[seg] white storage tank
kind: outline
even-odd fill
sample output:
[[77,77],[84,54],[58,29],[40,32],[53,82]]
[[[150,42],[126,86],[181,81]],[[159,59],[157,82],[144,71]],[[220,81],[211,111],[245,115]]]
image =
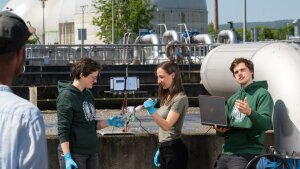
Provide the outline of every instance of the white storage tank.
[[205,58],[201,67],[201,80],[206,89],[213,95],[225,96],[227,98],[235,92],[238,88],[238,86],[234,79],[232,74],[229,69],[231,62],[238,57],[243,57],[252,60],[254,64],[254,81],[266,80],[268,81],[269,89],[274,101],[273,123],[275,138],[275,147],[281,154],[291,156],[291,158],[300,158],[300,86],[300,48],[298,44],[278,43],[250,43],[248,44],[239,44],[221,45],[210,52]]

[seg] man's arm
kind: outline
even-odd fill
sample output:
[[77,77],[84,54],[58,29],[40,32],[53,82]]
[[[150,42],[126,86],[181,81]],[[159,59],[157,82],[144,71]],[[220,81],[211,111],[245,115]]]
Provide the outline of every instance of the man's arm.
[[272,116],[273,108],[274,104],[271,95],[268,93],[267,93],[257,98],[256,104],[257,102],[257,110],[252,109],[248,103],[247,98],[247,97],[243,100],[237,100],[236,99],[235,104],[240,112],[243,113],[249,117],[255,127],[261,130],[265,131],[269,129],[271,129],[272,125],[271,116]]
[[96,130],[100,130],[101,129],[109,126],[118,127],[124,127],[125,123],[126,123],[124,119],[121,118],[123,117],[116,115],[118,116],[114,116],[109,118],[105,120],[100,120],[96,121]]
[[20,152],[19,157],[21,157],[17,160],[20,160],[20,168],[32,168],[47,169],[48,167],[48,159],[47,146],[45,132],[45,127],[43,119],[41,115],[39,115],[39,117],[29,123],[28,128],[28,133],[27,138],[23,138],[22,141],[23,146],[20,146]]
[[108,124],[108,120],[98,120],[96,124],[96,129],[99,130],[103,128],[105,128],[109,126]]
[[258,103],[258,107],[257,111],[253,110],[252,111],[250,115],[248,116],[249,118],[252,122],[255,127],[259,129],[264,131],[268,130],[272,128],[272,118],[271,120],[274,105],[273,100],[270,94],[268,93],[266,93],[266,94],[259,98]]

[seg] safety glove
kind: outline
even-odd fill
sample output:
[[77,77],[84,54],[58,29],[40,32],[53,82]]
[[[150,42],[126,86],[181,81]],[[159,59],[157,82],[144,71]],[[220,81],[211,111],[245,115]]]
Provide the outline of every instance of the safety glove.
[[149,115],[151,115],[155,113],[156,111],[154,107],[156,105],[157,101],[157,99],[152,99],[150,98],[146,100],[143,105],[146,110],[147,110]]
[[156,167],[160,167],[160,152],[159,148],[158,148],[154,156],[154,164]]
[[122,119],[123,118],[119,116],[115,116],[108,119],[108,124],[109,126],[120,127],[124,127],[125,123],[126,122]]
[[65,160],[65,165],[66,169],[73,169],[74,168],[78,169],[78,166],[77,165],[72,158],[70,153],[65,153],[67,154],[63,154],[65,155],[63,156]]

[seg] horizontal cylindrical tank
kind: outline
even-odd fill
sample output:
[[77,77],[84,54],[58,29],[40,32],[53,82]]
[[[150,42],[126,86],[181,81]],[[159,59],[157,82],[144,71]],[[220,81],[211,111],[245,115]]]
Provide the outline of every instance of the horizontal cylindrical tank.
[[213,43],[213,39],[212,39],[211,35],[207,34],[200,34],[196,35],[191,37],[191,38],[194,43],[200,43],[207,44],[211,44]]
[[269,91],[273,98],[274,102],[273,123],[275,138],[275,147],[282,155],[291,155],[291,158],[300,158],[300,111],[300,80],[299,76],[300,72],[300,48],[298,44],[278,43],[251,43],[249,44],[236,44],[222,45],[212,50],[205,58],[201,67],[201,80],[207,91],[213,95],[223,96],[227,98],[231,95],[238,89],[238,85],[235,81],[232,74],[229,69],[231,62],[238,57],[243,57],[252,60],[254,64],[254,81],[267,80],[269,85]]
[[[155,46],[153,46],[152,55],[147,60],[150,62],[148,63],[153,63],[155,59],[157,59],[159,55],[158,50],[158,46],[155,45],[158,45],[159,43],[159,39],[157,34],[155,33],[151,33],[153,34],[148,34],[136,37],[135,44],[154,44]],[[133,64],[138,64],[140,63],[139,58],[139,48],[138,46],[134,46],[133,60]]]
[[162,44],[166,44],[171,41],[179,41],[179,36],[178,32],[177,32],[174,30],[168,30],[163,33]]
[[233,44],[238,42],[238,39],[236,33],[232,30],[223,30],[219,32],[218,37],[217,39],[218,43],[224,43],[228,44],[229,43]]

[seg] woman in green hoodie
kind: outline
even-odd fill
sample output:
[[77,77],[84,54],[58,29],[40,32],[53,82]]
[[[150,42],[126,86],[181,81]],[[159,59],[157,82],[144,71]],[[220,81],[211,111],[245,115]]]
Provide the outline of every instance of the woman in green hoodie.
[[216,169],[244,169],[250,160],[262,152],[264,145],[264,137],[265,131],[272,128],[272,123],[271,118],[274,104],[270,93],[267,91],[268,85],[266,81],[261,81],[257,82],[253,81],[254,77],[254,66],[252,61],[242,58],[236,58],[232,63],[230,69],[237,83],[240,83],[240,88],[236,93],[231,96],[227,102],[226,109],[228,121],[230,126],[234,126],[243,128],[245,129],[233,128],[223,128],[218,126],[214,126],[217,132],[217,134],[224,137],[224,141],[222,154],[218,158]]
[[57,99],[58,127],[58,134],[60,142],[58,149],[58,156],[60,165],[60,169],[70,169],[74,168],[87,169],[98,169],[97,139],[97,135],[96,130],[110,126],[123,127],[125,123],[119,116],[117,116],[104,120],[95,120],[96,112],[94,98],[90,90],[97,81],[100,68],[99,64],[94,60],[87,58],[82,58],[72,66],[72,76],[74,80],[72,83],[68,82],[58,82],[59,95]]

